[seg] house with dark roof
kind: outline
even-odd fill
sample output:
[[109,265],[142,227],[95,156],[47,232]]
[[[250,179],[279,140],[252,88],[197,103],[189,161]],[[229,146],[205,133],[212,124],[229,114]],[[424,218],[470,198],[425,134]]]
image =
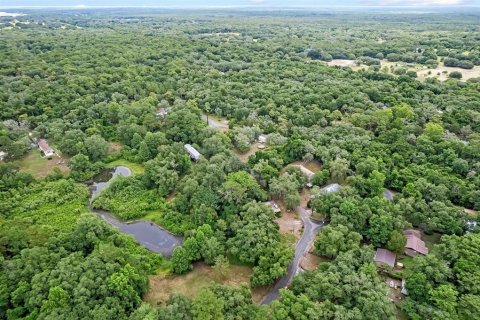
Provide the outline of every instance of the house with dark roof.
[[392,269],[395,265],[396,257],[396,254],[386,249],[378,248],[375,255],[374,260],[377,266],[389,265]]
[[407,256],[412,256],[412,257],[420,255],[427,255],[429,250],[428,249],[425,244],[425,242],[421,239],[421,235],[420,231],[412,229],[404,230],[404,234],[407,240],[406,243],[405,247],[405,251],[404,251]]
[[39,139],[38,142],[38,146],[40,150],[44,157],[49,158],[50,158],[54,155],[54,151],[53,150],[48,144],[47,140],[43,139]]

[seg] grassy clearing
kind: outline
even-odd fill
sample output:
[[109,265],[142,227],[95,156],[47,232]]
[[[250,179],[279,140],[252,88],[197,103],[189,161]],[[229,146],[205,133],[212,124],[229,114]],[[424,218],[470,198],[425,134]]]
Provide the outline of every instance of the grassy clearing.
[[245,163],[247,162],[250,155],[254,155],[259,149],[258,146],[261,144],[257,143],[255,143],[251,145],[249,150],[248,151],[244,153],[240,152],[237,148],[234,149],[234,153],[238,156],[243,163]]
[[[217,274],[213,268],[203,263],[196,263],[193,270],[187,274],[178,276],[161,274],[149,277],[149,288],[144,298],[145,301],[153,305],[160,305],[166,301],[172,293],[180,294],[192,298],[196,296],[200,290],[214,283],[224,284],[237,287],[243,284],[248,285],[252,271],[251,267],[235,265],[230,265],[226,277],[222,279],[221,275]],[[253,289],[253,297],[255,301],[259,302],[266,293],[268,288]]]
[[[39,149],[33,149],[23,158],[14,162],[14,164],[18,165],[21,172],[29,173],[36,178],[42,178],[47,176],[55,167],[59,168],[62,172],[67,173],[69,172],[69,168],[67,166],[68,159],[58,157],[54,156],[52,159],[42,158]],[[62,159],[65,163],[58,164]]]
[[144,166],[142,164],[134,163],[124,159],[119,159],[112,162],[107,163],[106,166],[108,168],[119,166],[123,166],[127,167],[132,170],[133,173],[136,174],[143,174],[145,170]]

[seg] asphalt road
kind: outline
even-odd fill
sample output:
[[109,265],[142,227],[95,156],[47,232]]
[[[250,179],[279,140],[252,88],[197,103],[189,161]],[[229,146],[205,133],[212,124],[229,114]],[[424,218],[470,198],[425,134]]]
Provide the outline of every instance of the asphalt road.
[[293,278],[300,270],[300,262],[302,258],[308,251],[315,238],[316,234],[320,231],[324,224],[316,222],[310,219],[308,212],[303,207],[297,207],[297,211],[302,219],[304,226],[303,234],[296,246],[294,258],[288,267],[287,274],[278,280],[275,285],[267,294],[263,299],[262,304],[269,304],[273,301],[279,298],[279,290],[288,286],[291,282]]

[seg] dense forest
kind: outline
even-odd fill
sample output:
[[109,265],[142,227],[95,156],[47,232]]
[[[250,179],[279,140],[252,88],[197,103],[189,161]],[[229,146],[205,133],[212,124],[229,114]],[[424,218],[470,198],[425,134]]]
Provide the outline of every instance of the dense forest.
[[[0,17],[0,315],[0,319],[444,319],[480,320],[480,229],[477,225],[480,197],[480,72],[467,80],[461,76],[480,67],[480,13],[333,13],[298,11],[234,11],[33,10],[21,17]],[[310,254],[321,260],[313,269],[300,272],[272,303],[261,304],[253,299],[255,290],[270,289],[287,273],[295,255],[296,241],[279,226],[278,219],[305,208],[321,225]],[[169,298],[155,303],[145,298],[154,274],[177,279],[193,272],[200,262],[227,278],[231,265],[247,266],[250,271],[249,281],[238,286],[215,282],[199,289],[194,297],[169,291]],[[148,221],[184,239],[169,258],[149,250],[93,213],[97,210],[106,210],[122,221]],[[89,187],[97,175],[118,164],[131,168],[132,175],[115,178],[90,204]],[[406,229],[416,229],[427,242],[429,253],[415,257],[405,256]],[[376,248],[386,248],[402,260],[402,269],[375,265]],[[445,82],[434,76],[418,79],[416,70],[434,70],[438,67],[453,68]],[[406,293],[392,298],[385,279],[403,280]],[[46,140],[57,154],[52,159],[40,158],[37,143]],[[316,163],[319,168],[310,177],[294,163]],[[184,149],[188,143],[202,155],[197,161]],[[324,187],[336,183],[340,190],[327,193]],[[278,212],[267,204],[271,200],[282,205]],[[353,64],[343,67],[333,62],[349,60]],[[385,189],[392,193],[391,199],[384,196]]]

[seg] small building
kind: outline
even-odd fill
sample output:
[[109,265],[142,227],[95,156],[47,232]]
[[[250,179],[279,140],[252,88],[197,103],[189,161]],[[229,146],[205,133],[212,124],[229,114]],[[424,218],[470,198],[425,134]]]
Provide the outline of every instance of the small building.
[[315,173],[304,166],[302,165],[297,166],[299,167],[302,173],[306,176],[307,176],[308,180],[311,181],[309,180],[313,177]]
[[394,199],[394,193],[391,191],[387,189],[384,189],[383,196],[386,199],[390,201],[393,201]]
[[328,185],[321,189],[325,193],[331,193],[339,191],[342,187],[338,183],[335,183]]
[[[478,222],[474,220],[466,220],[465,223],[466,228],[470,231],[474,229],[478,226]],[[1,160],[1,156],[0,158]]]
[[275,214],[280,213],[281,211],[281,210],[277,203],[273,201],[267,201],[269,202],[264,203],[272,209]]
[[197,161],[199,160],[201,155],[194,147],[189,144],[185,144],[184,147],[187,152],[193,160]]
[[407,294],[408,296],[408,290],[406,288],[406,282],[403,278],[402,280],[401,287],[401,293],[406,296]]
[[159,108],[156,113],[156,117],[157,119],[161,119],[165,118],[166,115],[170,112],[172,108],[168,107],[169,108],[165,108],[161,107],[163,108]]
[[378,266],[387,265],[391,267],[392,269],[395,266],[396,254],[386,249],[378,248],[375,255],[374,260],[377,265]]
[[268,139],[268,136],[264,134],[261,134],[258,138],[258,142],[261,144],[266,144]]
[[407,256],[412,256],[412,257],[420,255],[427,255],[429,250],[428,249],[425,244],[425,242],[421,239],[421,235],[420,231],[412,229],[404,230],[404,234],[407,240],[405,247],[405,251],[404,251]]
[[38,146],[44,157],[49,158],[50,158],[54,155],[54,151],[53,150],[48,144],[47,140],[43,139],[39,139],[38,142]]
[[9,154],[3,151],[0,151],[0,161],[3,161],[6,157],[6,156]]

